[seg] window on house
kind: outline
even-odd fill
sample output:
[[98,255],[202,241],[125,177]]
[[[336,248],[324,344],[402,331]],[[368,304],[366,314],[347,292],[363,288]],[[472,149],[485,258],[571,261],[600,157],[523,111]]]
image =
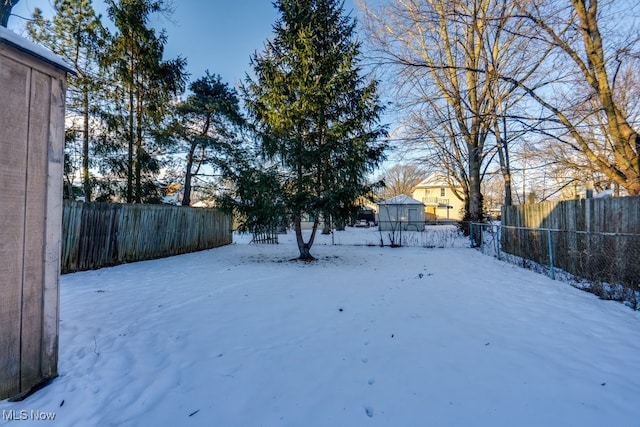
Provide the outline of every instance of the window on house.
[[445,188],[441,188],[440,191],[440,196],[443,197],[444,197],[446,193],[446,189]]

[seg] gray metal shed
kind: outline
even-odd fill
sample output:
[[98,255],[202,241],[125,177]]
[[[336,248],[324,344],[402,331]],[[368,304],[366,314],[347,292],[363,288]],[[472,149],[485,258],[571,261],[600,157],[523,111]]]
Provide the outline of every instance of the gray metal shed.
[[379,230],[384,231],[423,231],[425,222],[425,212],[423,203],[404,194],[378,203]]
[[2,236],[0,240],[0,367],[0,399],[10,397],[19,399],[57,375],[58,347],[60,244],[62,207],[64,124],[64,110],[67,73],[73,72],[60,58],[43,48],[34,44],[5,28],[0,26],[0,168],[0,224]]

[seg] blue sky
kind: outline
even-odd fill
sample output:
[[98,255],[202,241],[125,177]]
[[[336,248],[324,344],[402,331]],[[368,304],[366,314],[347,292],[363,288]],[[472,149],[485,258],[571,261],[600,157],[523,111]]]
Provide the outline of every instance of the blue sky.
[[[235,87],[250,70],[250,57],[256,50],[262,52],[264,41],[272,35],[272,26],[277,18],[277,14],[270,0],[250,0],[232,1],[226,0],[186,1],[174,0],[173,5],[175,11],[169,20],[161,17],[156,27],[166,29],[168,40],[165,48],[166,58],[174,58],[180,55],[187,58],[191,81],[201,77],[207,69],[212,73],[221,75],[223,80]],[[51,16],[52,10],[49,0],[21,0],[11,12],[24,17],[30,17],[33,10],[37,7],[43,10],[46,16]],[[25,21],[13,15],[9,21],[9,27],[20,34]],[[94,9],[103,15],[103,22],[107,22],[105,5],[101,0],[93,0]],[[345,0],[345,9],[349,11],[357,9],[353,0]]]
[[[263,50],[264,42],[272,36],[272,27],[278,16],[271,0],[173,0],[174,13],[169,19],[161,18],[155,27],[167,29],[167,44],[165,48],[166,60],[181,55],[187,59],[187,71],[191,74],[189,78],[193,81],[203,76],[206,70],[222,76],[223,81],[237,88],[247,73],[251,73],[250,58],[254,52]],[[50,17],[54,11],[51,6],[52,0],[22,0],[13,8],[12,13],[28,18],[36,7],[43,9],[45,17]],[[9,20],[8,27],[18,33],[23,34],[25,20],[13,15]],[[93,0],[93,5],[97,12],[103,15],[103,21],[107,26],[108,20],[103,0]],[[344,7],[353,16],[360,15],[355,0],[345,0]],[[398,121],[390,109],[382,117],[382,122],[393,126]]]

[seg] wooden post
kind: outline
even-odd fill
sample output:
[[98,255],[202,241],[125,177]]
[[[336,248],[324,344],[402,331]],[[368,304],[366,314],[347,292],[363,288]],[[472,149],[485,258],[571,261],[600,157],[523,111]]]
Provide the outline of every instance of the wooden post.
[[587,182],[586,180],[586,198],[589,199],[593,198],[594,194],[594,183],[592,180],[588,180]]

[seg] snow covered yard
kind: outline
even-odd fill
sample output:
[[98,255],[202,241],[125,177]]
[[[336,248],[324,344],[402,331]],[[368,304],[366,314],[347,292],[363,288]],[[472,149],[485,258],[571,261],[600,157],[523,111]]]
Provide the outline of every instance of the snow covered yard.
[[[289,260],[298,254],[289,234],[281,245],[250,245],[243,242],[208,251],[63,276],[61,284],[60,377],[23,402],[0,401],[1,425],[113,426],[589,426],[640,426],[640,314],[617,302],[603,301],[563,283],[494,259],[469,248],[430,249],[421,247],[385,248],[374,246],[376,233],[369,230],[352,230],[333,236],[347,244],[367,235],[361,246],[329,246],[330,237],[322,235],[312,252],[319,260],[308,264]],[[55,413],[55,421],[35,421],[35,414]],[[8,417],[27,419],[9,422]]]

